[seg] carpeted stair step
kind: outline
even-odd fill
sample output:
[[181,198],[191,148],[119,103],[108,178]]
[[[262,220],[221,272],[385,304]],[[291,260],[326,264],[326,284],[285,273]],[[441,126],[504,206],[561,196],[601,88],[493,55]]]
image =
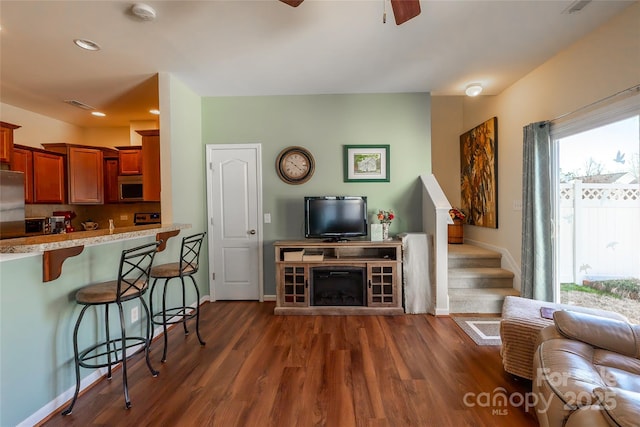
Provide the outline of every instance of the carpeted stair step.
[[514,275],[513,272],[500,268],[449,268],[448,275],[448,283],[449,289],[466,288],[512,288]]
[[505,297],[510,295],[515,296],[519,296],[519,292],[513,289],[501,288],[484,288],[480,289],[449,289],[449,313],[501,313],[504,300]]
[[449,268],[470,268],[483,267],[492,268],[490,267],[499,268],[501,265],[501,253],[476,246],[465,244],[448,244],[448,262]]

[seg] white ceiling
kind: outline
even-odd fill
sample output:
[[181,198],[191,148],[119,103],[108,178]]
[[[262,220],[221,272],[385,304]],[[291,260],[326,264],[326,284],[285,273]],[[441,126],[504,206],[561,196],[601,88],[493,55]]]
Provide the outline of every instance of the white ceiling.
[[[449,0],[443,1],[421,0],[422,14],[400,26],[395,25],[390,5],[384,0],[307,0],[295,9],[276,0],[147,1],[158,12],[156,21],[142,21],[130,14],[131,1],[0,1],[0,101],[82,126],[127,126],[129,120],[149,120],[148,108],[157,107],[157,72],[170,72],[201,96],[228,96],[352,93],[431,92],[435,95],[462,95],[468,82],[482,82],[488,95],[498,93],[630,5],[635,1],[594,0],[578,13],[563,13],[572,2],[551,0],[521,1]],[[108,114],[106,119],[91,118],[86,111],[62,103],[67,99],[76,99]],[[75,38],[91,39],[103,48],[98,52],[82,51],[71,42]],[[387,23],[381,22],[385,6],[387,10]]]

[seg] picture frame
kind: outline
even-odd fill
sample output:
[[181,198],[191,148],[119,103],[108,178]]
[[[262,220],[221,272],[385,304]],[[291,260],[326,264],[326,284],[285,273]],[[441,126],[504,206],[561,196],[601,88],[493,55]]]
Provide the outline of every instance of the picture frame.
[[344,182],[390,182],[390,145],[343,145],[344,175]]
[[498,208],[497,204],[498,196],[498,163],[498,126],[497,117],[493,117],[468,131],[460,135],[461,185],[461,208],[466,214],[466,224],[490,228],[498,228]]

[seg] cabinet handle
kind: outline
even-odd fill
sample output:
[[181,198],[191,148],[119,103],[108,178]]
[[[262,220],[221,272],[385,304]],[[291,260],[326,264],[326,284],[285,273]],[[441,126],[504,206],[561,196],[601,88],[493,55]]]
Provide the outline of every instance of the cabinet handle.
[[308,280],[305,280],[305,288],[308,288]]
[[371,288],[372,286],[371,280],[369,280],[368,283],[368,287]]

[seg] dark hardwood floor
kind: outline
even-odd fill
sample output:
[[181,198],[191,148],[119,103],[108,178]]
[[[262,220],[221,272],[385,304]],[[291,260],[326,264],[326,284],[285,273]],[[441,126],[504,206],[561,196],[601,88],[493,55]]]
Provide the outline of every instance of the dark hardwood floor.
[[[111,381],[103,380],[80,396],[71,416],[52,415],[43,425],[48,426],[315,426],[537,426],[533,409],[526,410],[520,398],[532,389],[529,381],[514,379],[502,369],[498,347],[478,346],[459,329],[451,318],[426,315],[382,316],[273,316],[274,303],[240,302],[216,302],[202,305],[201,333],[208,345],[200,347],[194,329],[185,339],[181,326],[170,329],[167,363],[161,364],[162,340],[156,340],[152,347],[152,362],[161,375],[152,378],[140,353],[130,359],[129,379],[132,407],[125,410],[120,369],[115,372]],[[503,406],[498,394],[504,394],[515,406]]]

